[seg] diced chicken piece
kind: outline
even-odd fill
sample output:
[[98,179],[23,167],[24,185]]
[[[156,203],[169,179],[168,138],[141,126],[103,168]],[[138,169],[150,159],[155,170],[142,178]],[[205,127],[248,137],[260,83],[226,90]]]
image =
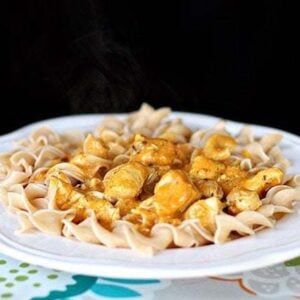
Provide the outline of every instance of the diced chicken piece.
[[215,197],[213,197],[203,200],[199,200],[192,204],[186,211],[184,215],[184,219],[197,219],[199,220],[201,225],[206,229],[211,232],[214,233],[216,229],[216,226],[215,217],[222,212],[224,205],[219,199]]
[[132,209],[136,208],[140,203],[140,201],[135,200],[137,199],[130,198],[126,199],[122,198],[124,199],[119,199],[115,205],[119,210],[120,212],[120,216],[122,217],[127,215],[131,213]]
[[[88,204],[87,199],[83,193],[78,190],[73,188],[72,192],[70,194],[63,204],[57,206],[61,209],[64,210],[72,208],[74,210],[75,216],[72,222],[79,223],[88,217],[87,210]],[[57,205],[58,203],[58,198],[56,201]]]
[[254,191],[250,191],[245,189],[241,187],[237,187],[232,190],[231,191],[227,196],[227,199],[226,204],[227,202],[229,212],[235,215],[241,212],[249,210],[254,211],[258,209],[262,204],[258,194]]
[[104,192],[104,185],[101,179],[100,179],[96,177],[89,179],[84,182],[81,186],[81,189],[85,191],[93,191]]
[[222,198],[224,194],[222,189],[221,187],[216,181],[212,180],[202,180],[200,181],[196,181],[195,184],[199,190],[201,194],[201,198],[205,198],[216,197],[220,199]]
[[124,164],[120,165],[110,170],[105,176],[103,181],[105,190],[105,195],[114,199],[127,198],[133,198],[137,197],[140,193],[146,179],[147,179],[148,173],[147,167],[142,164],[138,162],[131,162]]
[[176,157],[176,146],[169,141],[163,139],[157,138],[147,138],[140,135],[136,135],[132,148],[137,152],[133,155],[132,160],[140,162],[146,165],[171,165],[174,161]]
[[143,203],[144,207],[140,206],[142,205],[136,207],[132,209],[130,213],[125,216],[125,220],[126,220],[132,223],[136,224],[136,228],[142,233],[146,235],[149,235],[153,226],[158,223],[168,223],[174,225],[178,225],[182,222],[181,217],[165,216],[160,216],[155,212],[154,205],[154,201],[155,201],[154,197],[151,197],[144,201],[146,203]]
[[[50,179],[49,186],[49,190],[47,198],[50,199],[54,198],[55,202],[58,207],[58,208],[62,209],[62,208],[68,200],[73,189],[73,187],[68,179],[66,175],[61,172],[57,174],[59,175],[57,176],[51,176]],[[55,189],[55,195],[52,194]]]
[[[83,216],[84,210],[79,211],[79,204],[86,200],[84,200],[84,198],[83,194],[76,190],[74,188],[70,182],[66,182],[62,180],[62,179],[55,176],[51,176],[50,179],[48,198],[50,199],[54,197],[54,200],[58,208],[62,210],[66,210],[72,208],[76,206],[76,214],[75,221],[82,220]],[[53,194],[54,189],[55,190],[55,194]]]
[[94,211],[97,219],[102,225],[108,229],[110,229],[114,221],[120,219],[119,209],[113,207],[113,205],[108,201],[102,198],[96,197],[90,193],[84,194],[74,188],[71,193],[67,202],[63,205],[62,205],[61,209],[66,209],[73,208],[75,212],[75,217],[72,222],[78,223],[82,221],[88,217],[88,211],[90,210]]
[[147,203],[144,203],[145,207],[141,207],[141,204],[135,208],[133,208],[129,214],[125,216],[125,220],[126,220],[134,224],[136,224],[137,229],[144,234],[148,235],[150,232],[153,225],[157,222],[158,218],[159,218],[155,212],[152,207],[152,197],[151,197],[141,203],[145,202]]
[[185,164],[189,163],[191,156],[194,150],[194,148],[191,144],[187,143],[181,143],[176,145],[177,158],[184,164]]
[[56,187],[56,191],[55,195],[48,196],[49,198],[54,196],[54,200],[58,208],[62,210],[66,210],[72,208],[73,208],[75,213],[74,222],[78,223],[87,217],[86,210],[87,203],[86,199],[82,193],[74,189],[74,188],[71,184],[60,179],[54,176],[50,177],[50,184],[49,189],[50,193]]
[[83,144],[83,150],[84,154],[89,154],[100,157],[105,158],[105,159],[108,158],[108,151],[99,139],[96,139],[93,135],[89,134],[88,135]]
[[152,226],[157,223],[166,223],[177,224],[182,215],[183,211],[193,202],[199,197],[199,193],[197,189],[189,179],[186,173],[181,170],[170,170],[165,174],[155,186],[154,195],[141,202],[136,208],[132,209],[131,213],[124,218],[133,223],[137,224],[137,228],[143,233],[147,235],[150,231]]
[[217,179],[218,184],[222,187],[223,191],[226,196],[234,187],[239,187],[244,179],[248,177],[248,173],[240,168],[240,166],[228,165],[221,176]]
[[204,155],[209,158],[215,160],[221,161],[226,159],[230,157],[231,153],[231,151],[235,148],[236,144],[236,142],[232,137],[224,135],[218,134],[212,134],[208,139],[205,144],[203,151]]
[[62,180],[54,176],[52,176],[50,180],[50,185],[49,190],[56,188],[56,192],[54,196],[54,200],[58,208],[62,210],[66,210],[71,208],[74,210],[75,216],[73,220],[75,223],[79,223],[88,217],[88,210],[92,210],[94,211],[98,221],[104,226],[109,229],[113,222],[114,221],[120,219],[119,213],[119,209],[113,207],[113,205],[108,201],[104,199],[97,197],[92,193],[85,193],[73,187],[70,183],[62,181]]
[[223,173],[225,169],[225,165],[222,163],[211,159],[206,157],[205,156],[200,154],[193,159],[190,171],[189,173],[192,179],[198,180],[205,179],[215,179]]
[[102,225],[108,229],[111,229],[114,222],[120,219],[120,215],[119,208],[115,208],[110,202],[104,199],[96,197],[95,196],[88,193],[86,196],[87,202],[87,210],[93,210],[95,214],[97,219],[101,224]]
[[269,190],[272,187],[281,184],[283,181],[284,174],[283,173],[279,168],[270,168],[260,171],[255,175],[250,178],[244,180],[242,184],[243,187],[249,190],[255,191],[260,195],[265,192]]
[[174,217],[181,213],[193,202],[200,196],[199,192],[192,182],[189,179],[187,175],[184,171],[180,170],[171,170],[166,173],[156,185],[154,192],[154,196],[142,202],[140,206],[144,208],[150,208],[154,210],[157,216],[162,217]]
[[144,192],[149,195],[153,195],[155,186],[157,183],[165,173],[167,173],[171,168],[168,166],[159,166],[161,167],[153,166],[155,167],[150,167],[148,168],[149,174],[145,183],[143,189]]

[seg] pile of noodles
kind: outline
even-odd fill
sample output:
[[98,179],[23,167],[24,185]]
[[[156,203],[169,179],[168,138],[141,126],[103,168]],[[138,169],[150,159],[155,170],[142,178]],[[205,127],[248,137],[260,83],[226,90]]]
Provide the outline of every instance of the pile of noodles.
[[[84,176],[82,170],[69,162],[61,162],[68,154],[72,150],[82,146],[86,136],[80,132],[58,134],[50,128],[44,126],[32,132],[29,138],[16,142],[14,149],[10,152],[0,154],[0,200],[8,210],[16,214],[20,225],[20,232],[27,232],[36,229],[47,234],[71,237],[83,242],[102,244],[109,247],[128,247],[143,253],[150,254],[167,248],[171,245],[179,247],[188,247],[204,245],[210,243],[222,243],[232,238],[232,232],[237,232],[239,236],[252,235],[258,230],[268,227],[273,227],[278,213],[285,214],[292,212],[295,201],[300,199],[300,176],[289,176],[285,175],[284,184],[273,187],[267,192],[260,208],[255,211],[245,211],[233,216],[222,212],[215,217],[216,229],[214,233],[207,231],[197,219],[185,220],[179,226],[163,223],[154,225],[149,236],[142,235],[131,222],[120,220],[116,221],[111,231],[104,228],[97,220],[92,210],[87,218],[78,224],[71,222],[74,216],[72,209],[66,210],[59,210],[56,206],[53,196],[56,190],[49,190],[49,181],[37,182],[33,180],[40,173],[48,170],[55,160],[61,161],[55,165],[74,182],[84,181]],[[170,113],[170,109],[164,108],[156,110],[145,103],[139,111],[129,114],[125,120],[109,117],[103,120],[93,133],[96,137],[100,138],[113,155],[113,159],[109,160],[99,157],[90,157],[96,169],[113,167],[129,161],[123,141],[138,133],[148,137],[155,137],[171,133],[180,144],[188,142],[197,147],[202,147],[209,136],[215,133],[228,134],[224,122],[220,122],[213,128],[206,130],[199,130],[190,134],[190,129],[179,119],[164,120]],[[240,165],[242,169],[253,172],[269,167],[279,167],[285,174],[289,163],[284,157],[277,144],[280,140],[279,134],[269,134],[258,140],[254,138],[250,128],[245,126],[235,138],[241,151],[246,149],[251,155],[252,159],[240,158]]]

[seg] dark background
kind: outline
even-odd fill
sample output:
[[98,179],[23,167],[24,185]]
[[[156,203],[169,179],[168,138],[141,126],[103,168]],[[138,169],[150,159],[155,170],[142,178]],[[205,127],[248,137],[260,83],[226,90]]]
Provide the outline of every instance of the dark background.
[[28,0],[12,3],[5,26],[9,29],[9,82],[4,86],[6,107],[1,109],[4,116],[0,120],[0,132],[4,133],[36,120],[75,113],[132,111],[144,100],[158,107],[166,104],[176,110],[180,110],[211,114],[240,121],[264,124],[300,133],[299,119],[293,116],[296,111],[295,106],[299,99],[297,62],[298,57],[294,42],[299,35],[293,16],[293,8],[289,6],[287,15],[282,1],[206,0],[166,1],[90,1],[67,0],[35,1]]

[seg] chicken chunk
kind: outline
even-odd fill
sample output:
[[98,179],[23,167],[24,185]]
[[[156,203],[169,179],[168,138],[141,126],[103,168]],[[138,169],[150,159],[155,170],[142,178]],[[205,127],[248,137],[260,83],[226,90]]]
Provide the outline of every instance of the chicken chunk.
[[107,157],[108,159],[108,151],[98,138],[97,140],[93,135],[89,134],[88,135],[83,144],[83,150],[84,154],[90,154],[92,155],[101,157],[106,159]]
[[119,209],[113,207],[111,203],[103,198],[97,197],[89,193],[85,194],[75,189],[74,188],[70,195],[68,200],[61,206],[61,209],[73,208],[75,212],[75,217],[72,222],[78,223],[82,221],[88,217],[88,211],[91,210],[95,213],[97,219],[102,225],[108,229],[110,229],[114,221],[120,219]]
[[130,212],[131,214],[132,209],[136,208],[140,203],[141,202],[133,198],[124,199],[123,197],[123,199],[119,199],[115,205],[119,210],[120,212],[120,216],[122,217],[128,215]]
[[227,202],[229,212],[235,215],[241,212],[249,210],[254,211],[258,209],[262,204],[258,194],[254,191],[250,191],[245,189],[241,187],[236,187],[238,188],[235,188],[228,194],[226,200],[227,198],[226,204]]
[[132,160],[140,162],[146,165],[161,165],[159,166],[171,165],[176,157],[176,146],[171,142],[163,139],[157,138],[147,138],[140,135],[136,135],[132,148],[137,152],[132,156]]
[[155,186],[154,195],[143,201],[126,216],[126,220],[127,220],[137,225],[138,230],[147,235],[150,231],[152,226],[157,223],[165,223],[178,224],[184,210],[199,197],[199,192],[190,180],[185,172],[181,170],[170,170],[165,174]]
[[198,219],[203,227],[212,233],[214,233],[216,229],[216,225],[215,218],[218,214],[220,214],[224,207],[224,204],[216,197],[212,197],[204,200],[199,200],[194,203],[188,208],[184,214],[184,219]]
[[[151,232],[151,228],[154,226],[157,221],[158,217],[152,209],[148,208],[144,208],[139,205],[138,207],[132,209],[130,213],[123,217],[123,219],[124,219],[134,224],[135,224],[136,229],[138,229],[143,234],[148,236]],[[146,201],[150,202],[151,198],[148,198]]]
[[102,180],[96,177],[90,179],[88,179],[81,185],[81,189],[85,191],[93,191],[104,192],[104,185]]
[[236,142],[232,137],[224,135],[218,134],[214,134],[209,137],[204,146],[203,152],[205,156],[211,159],[221,161],[226,159],[230,157],[231,153],[231,151],[235,148],[236,144]]
[[205,156],[200,154],[193,159],[189,174],[190,174],[191,178],[196,180],[207,179],[215,179],[224,172],[226,166],[222,163],[211,159],[206,157]]
[[272,187],[281,184],[283,181],[284,174],[283,173],[279,168],[270,168],[260,171],[255,175],[243,181],[242,184],[243,187],[249,190],[255,191],[260,195],[267,191]]
[[216,197],[220,199],[223,197],[223,191],[221,187],[216,181],[212,180],[199,180],[201,181],[196,181],[195,184],[199,190],[201,194],[201,197],[204,198]]
[[175,217],[179,214],[183,212],[187,207],[199,197],[199,192],[192,182],[189,179],[187,175],[184,171],[180,170],[170,170],[164,175],[156,185],[154,192],[154,196],[146,200],[141,203],[140,207],[144,208],[148,208],[154,211],[157,216],[162,217]]
[[146,196],[148,195],[152,196],[154,194],[154,190],[155,186],[157,183],[165,173],[167,173],[171,168],[168,166],[163,166],[157,167],[159,166],[154,166],[152,167],[148,167],[149,174],[145,183],[143,187],[143,192],[144,192],[142,196]]
[[148,169],[142,164],[138,162],[130,162],[118,166],[112,169],[105,175],[103,183],[104,183],[104,189],[105,195],[109,197],[114,199],[127,198],[133,198],[137,197],[140,193],[146,179],[148,175]]
[[182,163],[183,165],[189,163],[192,153],[194,149],[194,148],[191,144],[187,143],[176,144],[177,157]]
[[55,195],[51,195],[51,197],[54,197],[54,200],[58,208],[62,210],[66,210],[71,208],[74,210],[75,216],[72,222],[78,223],[82,221],[88,217],[88,210],[92,210],[94,211],[98,221],[107,228],[111,227],[112,223],[120,218],[119,209],[113,207],[113,205],[108,201],[97,196],[92,192],[85,193],[73,187],[70,183],[62,181],[62,180],[54,176],[52,176],[50,180],[50,185],[49,190],[55,188],[56,190]]
[[217,180],[218,183],[222,188],[226,196],[233,188],[240,186],[243,180],[247,178],[249,174],[245,171],[241,169],[239,165],[227,165],[223,173]]
[[87,204],[86,210],[93,210],[95,214],[97,219],[101,224],[103,226],[107,228],[107,229],[111,229],[114,222],[120,219],[120,213],[119,208],[115,208],[110,202],[102,198],[97,197],[91,193],[86,194]]
[[[60,210],[63,206],[68,200],[73,189],[73,187],[69,180],[67,176],[61,172],[57,174],[59,175],[57,176],[52,176],[50,177],[48,193],[47,198],[49,199],[53,199],[53,196],[56,204]],[[69,207],[64,208],[68,210]],[[53,191],[55,191],[55,194],[53,194]]]

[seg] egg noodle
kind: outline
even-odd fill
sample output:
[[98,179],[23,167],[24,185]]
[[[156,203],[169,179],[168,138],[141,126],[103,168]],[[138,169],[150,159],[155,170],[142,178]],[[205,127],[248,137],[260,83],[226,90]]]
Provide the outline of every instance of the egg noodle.
[[179,118],[170,117],[171,110],[167,108],[155,109],[144,103],[139,110],[130,114],[125,118],[106,117],[93,132],[86,133],[80,132],[58,133],[46,126],[34,130],[28,138],[15,142],[13,151],[0,154],[0,201],[10,211],[16,214],[20,225],[19,233],[33,233],[37,230],[50,235],[60,235],[83,242],[99,244],[109,247],[125,247],[150,255],[167,248],[204,246],[213,243],[218,244],[248,235],[274,225],[284,214],[292,213],[295,201],[300,199],[300,175],[286,175],[290,163],[283,155],[278,145],[283,136],[277,133],[268,134],[260,138],[254,138],[250,127],[244,127],[235,137],[226,130],[226,123],[221,121],[212,128],[193,131]]

